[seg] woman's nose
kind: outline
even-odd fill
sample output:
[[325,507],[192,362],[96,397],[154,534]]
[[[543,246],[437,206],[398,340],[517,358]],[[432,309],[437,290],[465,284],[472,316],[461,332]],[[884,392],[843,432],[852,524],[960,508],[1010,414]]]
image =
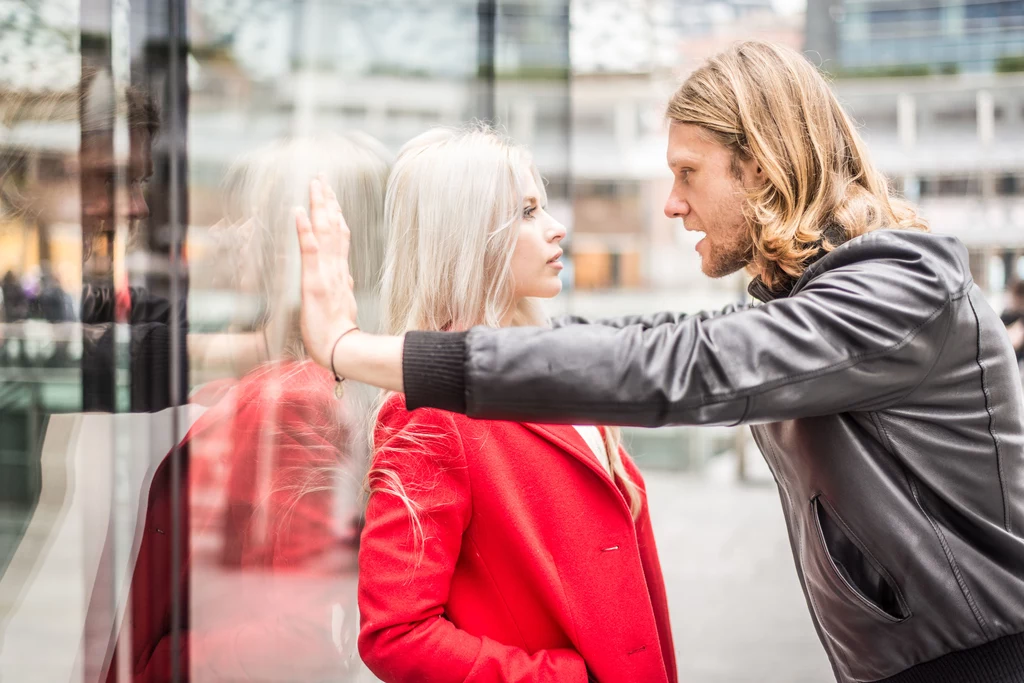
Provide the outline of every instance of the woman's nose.
[[549,240],[556,243],[559,242],[566,237],[567,231],[564,225],[557,221],[553,221],[553,228]]

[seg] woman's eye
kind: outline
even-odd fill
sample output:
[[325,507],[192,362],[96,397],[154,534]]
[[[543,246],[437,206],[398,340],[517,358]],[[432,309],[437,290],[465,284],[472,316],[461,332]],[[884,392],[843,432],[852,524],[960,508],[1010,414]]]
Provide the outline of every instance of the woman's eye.
[[528,207],[524,210],[523,214],[524,218],[528,219],[532,217],[537,208],[533,207]]

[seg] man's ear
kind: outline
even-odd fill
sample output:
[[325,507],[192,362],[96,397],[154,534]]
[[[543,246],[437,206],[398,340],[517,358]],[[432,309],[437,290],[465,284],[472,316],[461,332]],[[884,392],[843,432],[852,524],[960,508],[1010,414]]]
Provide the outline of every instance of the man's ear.
[[767,180],[762,168],[752,156],[751,158],[738,160],[741,177],[746,187],[755,187],[761,185]]

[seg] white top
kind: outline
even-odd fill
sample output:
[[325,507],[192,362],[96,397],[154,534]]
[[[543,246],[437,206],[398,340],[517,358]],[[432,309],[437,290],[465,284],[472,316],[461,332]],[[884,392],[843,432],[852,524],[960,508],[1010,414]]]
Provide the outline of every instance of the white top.
[[596,426],[588,425],[583,426],[577,425],[573,426],[593,452],[604,469],[610,474],[610,464],[608,455],[602,435]]

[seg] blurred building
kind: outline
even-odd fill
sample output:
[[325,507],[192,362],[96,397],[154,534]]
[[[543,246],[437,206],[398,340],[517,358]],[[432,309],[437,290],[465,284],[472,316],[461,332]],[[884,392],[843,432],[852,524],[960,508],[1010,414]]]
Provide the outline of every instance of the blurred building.
[[838,72],[854,75],[921,75],[929,73],[977,73],[1020,70],[1024,54],[1024,7],[1018,0],[810,0],[808,12],[808,49],[825,49]]
[[1007,281],[1024,276],[1024,113],[1024,4],[1018,1],[977,2],[961,0],[889,0],[870,2],[831,0],[809,0],[805,49],[821,56],[823,68],[835,76],[834,89],[858,123],[879,167],[890,177],[895,189],[917,203],[935,231],[956,235],[971,249],[973,276],[999,308]]

